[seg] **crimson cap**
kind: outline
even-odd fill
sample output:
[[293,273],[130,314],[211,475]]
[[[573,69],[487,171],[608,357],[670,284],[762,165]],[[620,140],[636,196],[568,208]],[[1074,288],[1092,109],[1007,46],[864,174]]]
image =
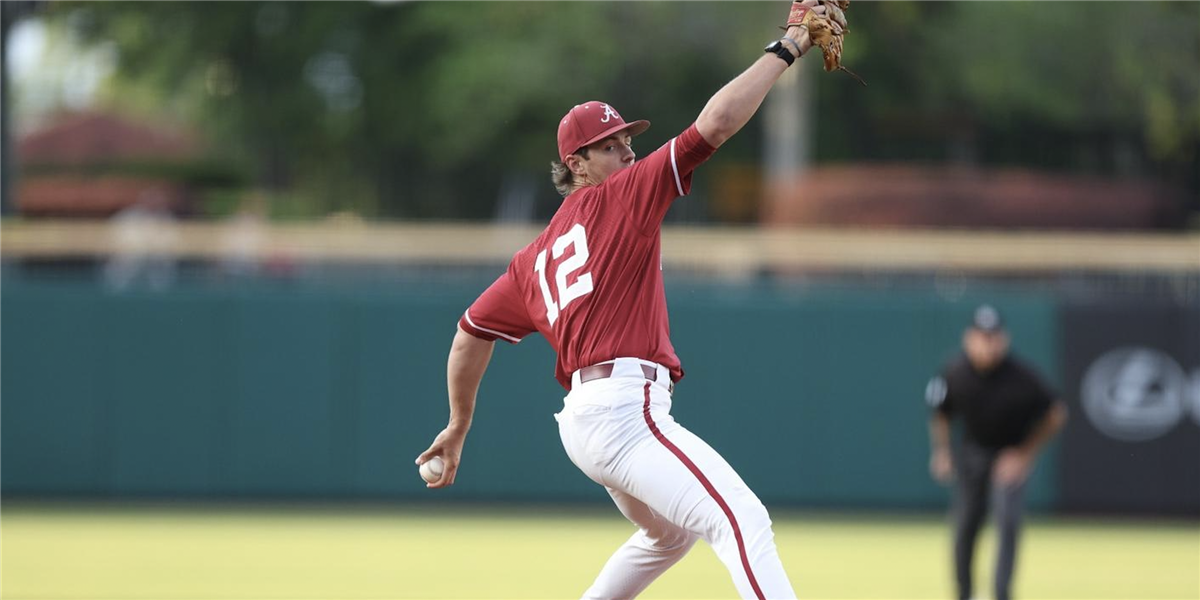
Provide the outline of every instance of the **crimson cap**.
[[650,121],[641,120],[628,123],[608,104],[596,101],[590,101],[575,106],[561,119],[558,131],[558,148],[561,160],[565,162],[566,157],[582,148],[612,135],[627,128],[630,136],[638,136],[650,126]]

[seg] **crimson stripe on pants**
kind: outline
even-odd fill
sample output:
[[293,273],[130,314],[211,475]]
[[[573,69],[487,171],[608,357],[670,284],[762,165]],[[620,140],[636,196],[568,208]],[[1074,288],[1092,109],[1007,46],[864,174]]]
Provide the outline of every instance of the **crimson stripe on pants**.
[[737,521],[732,511],[723,498],[695,463],[679,448],[664,436],[650,416],[650,391],[651,383],[647,382],[644,389],[645,399],[643,414],[647,425],[658,441],[662,444],[680,460],[697,479],[725,513],[732,527],[743,567],[758,600],[766,600],[762,592],[751,569],[743,538]]

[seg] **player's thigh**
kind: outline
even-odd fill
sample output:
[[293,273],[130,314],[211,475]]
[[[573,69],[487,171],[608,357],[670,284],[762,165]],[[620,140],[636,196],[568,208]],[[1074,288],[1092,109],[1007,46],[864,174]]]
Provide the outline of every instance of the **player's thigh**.
[[742,527],[770,526],[765,507],[728,462],[701,438],[673,421],[668,415],[654,415],[653,440],[645,444],[632,456],[620,479],[625,485],[620,488],[640,500],[675,524],[709,540],[717,532],[728,528],[733,520],[739,521]]

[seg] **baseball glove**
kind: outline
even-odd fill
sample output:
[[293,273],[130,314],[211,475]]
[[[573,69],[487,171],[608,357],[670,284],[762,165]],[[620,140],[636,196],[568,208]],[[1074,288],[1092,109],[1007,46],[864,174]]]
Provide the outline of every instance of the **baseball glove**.
[[792,3],[787,23],[784,29],[795,26],[806,27],[812,44],[821,48],[824,59],[824,67],[826,71],[841,70],[847,72],[865,86],[865,81],[840,63],[843,47],[843,37],[849,31],[845,17],[844,10],[848,8],[851,0],[817,0],[818,4],[824,7],[824,14],[820,15],[813,11],[811,7],[797,0]]

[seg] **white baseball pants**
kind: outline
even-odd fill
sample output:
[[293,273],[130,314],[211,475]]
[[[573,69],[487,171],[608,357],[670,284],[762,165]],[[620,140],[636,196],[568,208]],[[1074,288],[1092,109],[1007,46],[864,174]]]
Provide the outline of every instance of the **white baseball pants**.
[[[561,413],[556,415],[564,448],[572,462],[594,481],[605,487],[622,513],[640,529],[612,555],[583,599],[630,599],[638,595],[672,565],[679,561],[699,538],[708,542],[728,569],[742,599],[787,599],[796,598],[779,558],[766,508],[726,461],[705,442],[674,421],[670,413],[669,371],[665,367],[637,359],[615,359],[612,377],[581,383],[577,372]],[[641,370],[642,363],[657,368],[657,381],[649,382]]]

